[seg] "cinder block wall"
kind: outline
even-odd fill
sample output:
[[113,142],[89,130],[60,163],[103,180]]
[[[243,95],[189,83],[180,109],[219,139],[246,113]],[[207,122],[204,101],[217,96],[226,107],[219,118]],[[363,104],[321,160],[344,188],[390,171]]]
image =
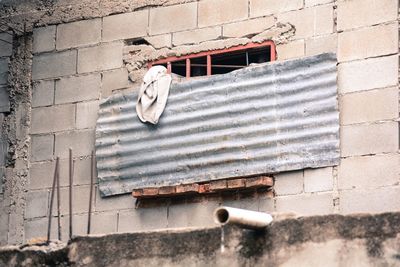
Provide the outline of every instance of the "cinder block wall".
[[[129,46],[125,40],[143,37],[156,49],[172,49],[184,51],[198,50],[202,47],[212,47],[214,40],[246,40],[260,33],[267,33],[277,44],[278,61],[335,51],[338,57],[338,85],[340,116],[341,165],[336,167],[282,173],[275,176],[275,197],[258,194],[247,197],[237,196],[204,198],[193,202],[190,198],[177,201],[159,201],[146,206],[135,208],[135,200],[129,195],[101,199],[97,191],[93,203],[92,233],[105,233],[180,227],[213,225],[211,213],[219,204],[270,212],[294,212],[305,215],[337,213],[382,212],[400,210],[399,141],[399,53],[398,0],[234,0],[201,0],[188,3],[154,7],[143,7],[137,11],[107,16],[98,15],[94,18],[67,23],[61,23],[33,29],[32,98],[30,137],[29,183],[24,218],[24,239],[43,236],[46,232],[50,190],[56,157],[61,157],[61,189],[63,238],[67,238],[68,220],[67,210],[68,196],[67,181],[68,177],[67,160],[69,146],[73,148],[75,158],[73,216],[75,234],[84,234],[86,230],[90,174],[90,152],[94,149],[95,127],[99,101],[116,91],[134,90],[138,84],[129,80],[128,75],[135,71],[125,67]],[[282,25],[290,25],[291,31],[278,33]]]

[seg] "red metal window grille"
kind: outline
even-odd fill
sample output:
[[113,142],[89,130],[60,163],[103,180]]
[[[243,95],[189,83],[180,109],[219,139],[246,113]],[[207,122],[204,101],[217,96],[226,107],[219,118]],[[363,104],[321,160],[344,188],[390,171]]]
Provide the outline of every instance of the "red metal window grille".
[[260,43],[250,43],[245,45],[237,46],[225,49],[202,52],[178,57],[170,57],[152,62],[148,63],[148,69],[154,65],[163,65],[167,68],[168,72],[178,74],[187,78],[191,77],[225,73],[248,66],[253,63],[260,63],[274,61],[276,60],[276,49],[273,41],[267,41]]

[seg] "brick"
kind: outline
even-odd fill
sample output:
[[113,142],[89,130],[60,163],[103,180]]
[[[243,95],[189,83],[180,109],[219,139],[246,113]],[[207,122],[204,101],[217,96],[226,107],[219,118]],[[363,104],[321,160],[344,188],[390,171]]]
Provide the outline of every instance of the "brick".
[[399,183],[398,168],[400,159],[398,154],[389,154],[385,155],[381,155],[358,157],[354,157],[342,159],[341,163],[338,170],[338,189],[370,189],[382,186],[394,185]]
[[227,187],[227,180],[223,179],[224,180],[211,181],[209,184],[210,189],[211,191],[216,190],[226,189]]
[[192,193],[196,192],[196,194],[199,190],[199,184],[188,184],[186,185],[177,185],[176,188],[176,193]]
[[397,20],[398,12],[397,0],[382,0],[378,1],[372,0],[358,0],[346,1],[342,0],[337,2],[337,24],[338,30],[344,30],[349,29],[378,24],[384,22]]
[[32,101],[32,106],[33,108],[53,105],[54,101],[55,80],[49,80],[47,81],[38,81],[34,82],[33,86]]
[[32,74],[32,79],[35,80],[49,78],[71,75],[76,73],[76,50],[71,50],[69,51],[37,55],[33,57]]
[[341,124],[345,125],[357,123],[378,121],[379,120],[388,120],[397,118],[399,113],[398,96],[398,87],[389,88],[376,90],[356,93],[346,94],[340,97]]
[[244,179],[229,179],[231,180],[227,180],[227,187],[231,189],[238,188],[244,188],[246,185],[246,180]]
[[91,101],[89,102],[82,102],[77,104],[76,126],[78,129],[95,128],[98,115],[99,105],[99,101]]
[[55,49],[56,27],[57,26],[47,26],[49,27],[34,28],[33,31],[33,53],[38,53],[52,51]]
[[317,5],[328,4],[333,2],[333,0],[305,0],[305,7],[308,7]]
[[276,199],[276,212],[293,212],[302,215],[310,216],[311,215],[320,215],[333,213],[333,197],[331,193],[319,193],[321,194],[301,195],[290,196],[278,197]]
[[198,14],[198,27],[204,27],[236,21],[242,20],[248,17],[248,0],[237,0],[233,1],[227,0],[217,0],[219,1],[211,0],[199,1]]
[[317,6],[296,11],[293,11],[281,14],[278,14],[278,21],[283,22],[288,22],[292,24],[296,29],[295,38],[299,39],[309,37],[316,36],[324,34],[329,34],[333,32],[334,21],[333,16],[333,5],[324,5],[322,6]]
[[86,20],[69,23],[61,24],[58,25],[57,30],[56,46],[57,50],[61,50],[79,46],[82,46],[99,43],[101,39],[101,19],[93,19],[91,20]]
[[246,178],[246,188],[254,187],[258,187],[273,186],[274,183],[273,178],[269,177],[264,177],[262,176],[260,177]]
[[218,202],[207,201],[207,202],[194,203],[186,204],[180,204],[170,205],[168,211],[168,228],[175,228],[198,227],[210,227],[216,225],[213,219],[213,213],[216,208],[218,208]]
[[9,59],[7,58],[0,58],[0,85],[6,85],[8,82],[7,78],[8,80],[9,63]]
[[172,38],[172,43],[176,46],[184,44],[198,44],[202,42],[210,40],[214,40],[222,36],[221,31],[222,33],[221,27],[213,27],[211,28],[205,28],[187,31],[181,32],[173,33]]
[[32,191],[27,194],[26,205],[25,217],[28,218],[32,218],[43,217],[47,216],[48,212],[49,202],[49,193],[48,189],[43,191]]
[[71,103],[81,101],[98,99],[101,85],[101,74],[92,74],[90,75],[84,75],[65,78],[62,78],[56,81],[55,98],[55,104]]
[[199,185],[199,187],[198,192],[201,193],[206,193],[210,192],[210,184],[203,184]]
[[394,212],[400,210],[400,186],[394,187],[384,187],[371,190],[372,189],[364,190],[346,190],[340,192],[340,213],[346,214],[366,212],[371,213]]
[[147,34],[148,18],[148,10],[141,11],[121,14],[105,17],[103,19],[103,41],[111,41],[115,40],[132,38],[144,36]]
[[167,220],[167,205],[159,206],[158,207],[132,210],[121,212],[119,213],[118,228],[118,232],[128,232],[146,230],[150,230],[163,229],[167,228],[168,223]]
[[147,37],[145,37],[145,40],[150,43],[153,47],[157,49],[167,47],[171,47],[172,45],[172,34],[164,34],[160,35],[153,36]]
[[304,40],[298,40],[286,44],[282,44],[277,46],[277,59],[280,60],[284,60],[296,58],[303,57],[305,52],[305,48]]
[[382,25],[373,27],[365,28],[348,32],[343,32],[338,34],[338,61],[340,62],[366,58],[390,54],[397,53],[399,41],[398,30],[398,24]]
[[365,125],[359,125],[341,126],[341,152],[343,157],[358,155],[365,155],[386,152],[397,152],[399,145],[398,137],[399,131],[398,123],[394,122]]
[[96,211],[110,211],[115,210],[118,206],[118,210],[129,209],[134,209],[135,207],[135,199],[129,194],[120,195],[104,198],[102,198],[98,192],[97,190],[96,192],[95,212]]
[[150,9],[149,33],[152,35],[192,29],[197,27],[197,3],[189,3],[185,4]]
[[259,18],[243,21],[233,23],[229,24],[223,25],[223,36],[226,37],[242,37],[260,33],[261,32],[265,30],[270,28],[275,25],[275,19],[272,15],[267,17]]
[[54,135],[50,134],[52,135],[32,135],[31,138],[31,160],[34,161],[38,161],[51,159],[53,158],[54,136]]
[[164,186],[159,188],[158,195],[170,195],[175,194],[176,190],[175,191],[175,186]]
[[12,55],[12,51],[13,35],[11,32],[2,32],[4,33],[0,33],[0,39],[3,40],[5,41],[2,41],[0,41],[0,57],[8,57]]
[[143,191],[143,196],[154,196],[158,195],[158,190],[160,189],[156,188],[144,188]]
[[279,1],[269,0],[250,0],[250,17],[255,17],[267,15],[280,13],[288,11],[301,9],[303,6],[303,0],[283,0]]
[[346,93],[392,86],[396,85],[398,81],[398,73],[399,65],[397,56],[389,56],[387,57],[375,58],[339,64],[338,69],[338,85],[340,93]]
[[48,107],[44,107],[34,108],[32,111],[32,122],[31,133],[47,133],[51,132],[62,131],[72,129],[75,127],[75,105],[70,104],[68,105],[61,105]]
[[303,188],[304,178],[303,171],[294,171],[290,172],[286,172],[280,173],[275,176],[275,181],[274,188],[278,196],[281,195],[298,194],[302,192],[303,192]]
[[122,50],[123,46],[122,43],[112,43],[108,44],[103,44],[99,46],[95,47],[79,49],[78,54],[78,73],[83,73],[97,71],[107,70],[122,67]]
[[126,88],[130,85],[128,76],[128,72],[126,68],[122,68],[120,69],[104,72],[103,71],[102,78],[101,95],[103,98],[111,95],[113,90]]
[[327,36],[319,37],[306,40],[305,48],[307,57],[308,56],[315,55],[323,53],[332,52],[336,53],[337,51],[337,36],[336,34],[332,34]]
[[9,112],[10,110],[10,103],[9,92],[8,88],[4,86],[0,86],[0,112]]
[[331,191],[333,188],[333,168],[331,167],[324,167],[326,168],[310,169],[305,169],[304,172],[304,191],[307,192],[312,192]]
[[91,155],[91,153],[94,148],[95,139],[95,135],[94,130],[83,130],[79,131],[67,132],[56,134],[55,139],[55,155],[59,156],[62,158],[68,158],[69,148],[73,149],[73,157],[80,156],[84,156]]
[[117,232],[118,217],[118,213],[114,212],[110,213],[110,212],[106,213],[96,213],[92,214],[91,229],[91,234],[106,234],[113,233]]
[[134,189],[132,192],[132,196],[135,198],[139,198],[143,196],[143,190],[141,189]]

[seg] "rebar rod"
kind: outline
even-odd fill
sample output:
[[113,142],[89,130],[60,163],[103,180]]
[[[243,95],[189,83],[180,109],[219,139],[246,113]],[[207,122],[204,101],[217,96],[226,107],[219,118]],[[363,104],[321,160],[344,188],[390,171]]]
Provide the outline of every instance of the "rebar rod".
[[47,235],[47,240],[48,244],[50,242],[51,230],[52,212],[53,208],[54,196],[56,184],[59,164],[58,159],[56,162],[54,174],[52,186],[51,194],[49,211]]
[[73,180],[73,169],[72,152],[72,148],[69,148],[69,238],[71,241],[73,233],[73,229],[72,222],[73,224],[72,215],[72,202],[73,198],[72,194]]
[[91,171],[90,190],[89,201],[88,220],[87,229],[87,233],[89,236],[91,229],[91,217],[92,207],[93,189],[93,185],[95,170],[95,153],[96,152],[92,151],[91,164]]

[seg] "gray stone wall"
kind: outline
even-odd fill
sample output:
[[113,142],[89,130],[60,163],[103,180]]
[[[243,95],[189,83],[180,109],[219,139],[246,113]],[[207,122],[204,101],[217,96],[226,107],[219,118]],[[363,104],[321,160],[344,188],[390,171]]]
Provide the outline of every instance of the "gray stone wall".
[[[230,1],[226,0],[168,1],[163,5],[156,1],[150,6],[148,1],[122,1],[80,1],[69,6],[64,1],[44,7],[37,12],[31,12],[33,3],[21,3],[10,12],[12,3],[5,1],[0,17],[7,17],[11,25],[33,31],[32,95],[31,110],[26,111],[32,118],[30,129],[29,158],[29,182],[25,186],[27,192],[23,226],[24,240],[45,235],[49,201],[49,195],[56,156],[61,158],[61,189],[63,238],[67,237],[67,164],[68,148],[73,147],[75,163],[74,178],[74,227],[76,235],[85,233],[88,204],[90,155],[94,147],[94,132],[99,101],[115,92],[136,90],[147,61],[167,55],[177,55],[271,39],[276,42],[278,60],[297,58],[325,52],[335,52],[338,56],[338,80],[341,127],[341,165],[334,167],[277,174],[275,178],[275,196],[262,193],[247,195],[230,194],[198,199],[189,198],[138,203],[129,195],[102,199],[95,191],[92,233],[104,233],[195,226],[213,226],[209,215],[219,204],[270,212],[293,211],[303,215],[395,211],[400,209],[399,142],[399,102],[398,79],[399,61],[398,4],[397,0],[298,0],[294,1],[246,0]],[[140,37],[150,44],[134,45]]]

